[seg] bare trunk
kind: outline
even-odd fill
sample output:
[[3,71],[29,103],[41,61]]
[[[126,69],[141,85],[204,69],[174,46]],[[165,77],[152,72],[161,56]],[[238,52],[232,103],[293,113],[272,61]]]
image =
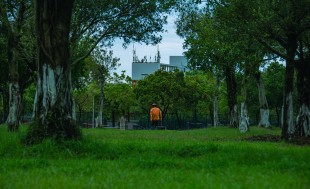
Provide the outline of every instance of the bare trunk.
[[280,127],[283,128],[284,124],[284,104],[281,108],[281,114],[280,123]]
[[258,90],[259,103],[260,111],[260,115],[259,126],[270,127],[271,125],[269,121],[269,110],[268,103],[266,97],[264,83],[261,77],[260,73],[259,73],[255,75],[256,82]]
[[112,127],[115,127],[115,120],[116,122],[115,115],[115,111],[113,109],[111,113],[112,117]]
[[238,120],[238,107],[236,103],[231,110],[229,116],[230,114],[230,126],[237,127],[239,123]]
[[295,130],[294,125],[293,108],[293,100],[292,93],[289,93],[285,99],[286,105],[286,112],[284,107],[284,125],[287,125],[287,134],[288,136],[292,136],[294,134]]
[[242,95],[243,102],[241,102],[240,116],[239,125],[239,129],[241,133],[244,133],[248,131],[249,127],[249,119],[247,107],[246,103],[247,99],[247,89],[248,77],[246,73],[243,77],[242,84],[241,97]]
[[75,116],[74,105],[71,92],[71,80],[70,69],[66,70],[57,65],[55,69],[46,64],[43,64],[39,72],[40,73],[37,80],[37,87],[35,100],[34,113],[35,119],[39,120],[41,125],[52,124],[54,121],[57,127],[57,124],[63,125],[62,121],[71,122],[75,122]]
[[96,127],[102,127],[103,125],[103,112],[104,96],[104,84],[105,80],[104,77],[101,81],[100,79],[100,92],[101,90],[100,94],[99,105],[99,110],[97,118]]
[[9,113],[6,122],[8,126],[8,130],[10,131],[14,131],[18,130],[20,123],[21,113],[21,98],[19,86],[18,82],[14,82],[16,83],[10,83],[9,90]]
[[296,119],[296,135],[299,136],[305,136],[309,137],[310,135],[310,113],[309,109],[310,101],[310,64],[309,66],[310,59],[310,55],[307,56],[309,57],[301,57],[301,59],[296,63],[295,63],[297,70],[297,82],[298,100],[300,108],[299,107],[299,112]]
[[249,119],[247,107],[245,102],[242,102],[241,105],[240,117],[239,128],[240,132],[243,133],[247,132],[249,128]]
[[214,97],[213,108],[213,126],[216,127],[217,127],[219,122],[218,111],[218,104],[219,88],[219,78],[217,75],[216,80],[216,89]]
[[99,105],[99,109],[98,114],[96,120],[96,126],[95,126],[96,128],[104,126],[103,125],[103,115],[102,117],[103,113],[103,101],[100,99],[102,98],[100,95]]
[[293,133],[294,133],[293,112],[293,101],[292,94],[293,90],[294,72],[294,59],[297,47],[297,37],[296,37],[293,32],[292,34],[287,37],[289,37],[289,41],[287,49],[286,69],[285,72],[285,85],[284,100],[283,119],[282,136],[285,140],[289,140]]
[[296,120],[297,124],[297,133],[299,136],[303,136],[304,135],[308,137],[310,136],[310,114],[309,107],[304,104],[303,104],[300,109]]
[[277,125],[278,127],[282,127],[281,122],[281,109],[279,107],[276,107],[275,111],[276,109],[277,121]]
[[175,109],[175,114],[177,119],[178,127],[179,128],[183,128],[183,126],[179,116],[178,111],[179,110]]
[[43,64],[39,71],[39,75],[37,81],[36,95],[34,105],[34,117],[35,121],[30,130],[28,138],[28,143],[35,143],[40,141],[45,138],[66,139],[75,139],[80,137],[80,133],[79,129],[76,124],[74,107],[74,103],[72,98],[71,89],[71,82],[70,69],[66,70],[57,65],[55,69],[48,65]]
[[9,43],[9,64],[10,79],[9,88],[9,113],[6,122],[8,126],[8,130],[10,131],[14,131],[18,130],[20,124],[21,112],[21,99],[20,86],[18,82],[19,80],[18,66],[17,57],[17,48],[15,45],[11,44],[14,40],[10,42]]
[[[10,75],[9,92],[9,112],[6,123],[7,123],[9,132],[10,131],[14,131],[18,130],[20,124],[21,112],[21,99],[20,86],[18,82],[19,81],[18,64],[17,58],[18,54],[18,49],[17,45],[19,42],[19,40],[15,38],[17,37],[11,37],[13,38],[9,38],[8,47],[8,51],[9,71]],[[12,44],[16,42],[16,44]]]

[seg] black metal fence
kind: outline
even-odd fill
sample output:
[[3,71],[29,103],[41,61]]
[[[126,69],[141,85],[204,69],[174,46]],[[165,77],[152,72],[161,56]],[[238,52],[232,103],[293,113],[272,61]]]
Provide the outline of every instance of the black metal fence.
[[[167,128],[165,129],[174,130],[181,130],[199,128],[204,128],[213,126],[213,121],[210,115],[203,116],[199,116],[195,119],[189,116],[180,115],[177,119],[175,114],[168,113],[161,124]],[[151,129],[151,123],[149,120],[149,115],[138,113],[132,113],[126,117],[127,123],[131,122],[135,123],[137,129]],[[92,128],[95,124],[95,119],[99,113],[95,112],[77,112],[76,115],[77,120],[77,124],[84,128]],[[108,116],[104,116],[103,123],[104,127],[119,127],[119,122],[120,116],[116,114],[114,123],[114,125],[112,121]],[[229,125],[228,115],[224,114],[219,114],[219,121],[218,126],[224,126]],[[29,113],[22,116],[22,123],[28,123],[32,121],[32,115],[33,114]],[[274,126],[278,126],[278,117],[272,113],[270,116],[270,123]],[[250,125],[258,125],[259,118],[252,115],[250,118]],[[2,122],[3,124],[5,120],[3,118]]]
[[[163,120],[162,125],[166,127],[166,129],[173,130],[181,130],[199,128],[204,128],[213,126],[213,118],[209,115],[203,116],[199,116],[195,119],[189,116],[180,115],[177,119],[177,115],[168,113]],[[140,129],[151,129],[151,123],[149,119],[149,115],[138,113],[132,113],[126,117],[127,122],[133,122],[138,125],[137,128]],[[77,113],[77,120],[81,127],[89,127],[95,124],[93,122],[93,117],[97,118],[97,112],[94,113],[90,112],[84,112],[80,113]],[[229,125],[229,119],[227,114],[219,114],[219,119],[218,126],[225,126]],[[274,126],[278,126],[278,119],[276,115],[270,114],[270,123]],[[107,116],[104,116],[103,123],[105,127],[113,127],[112,119],[106,119]],[[250,116],[250,125],[258,125],[259,120],[258,117]],[[114,122],[115,127],[119,127],[119,122],[120,116],[116,116],[115,123]]]
[[[212,120],[210,116],[202,117],[198,117],[195,119],[193,119],[189,117],[183,116],[179,116],[178,118],[173,114],[166,114],[165,117],[162,122],[161,125],[166,127],[166,129],[175,130],[180,130],[198,128],[205,128],[213,125]],[[151,123],[149,119],[149,115],[138,113],[131,113],[130,115],[126,117],[127,122],[133,122],[138,125],[137,128],[142,129],[151,129]],[[94,124],[94,120],[97,116],[97,112],[93,113],[94,112],[80,112],[82,113],[77,113],[77,120],[78,124],[82,127],[92,127]],[[228,120],[226,115],[220,115],[219,124],[220,125],[226,125],[228,124]],[[108,127],[112,127],[113,125],[112,120],[108,119],[108,120],[104,118],[108,116],[104,116],[103,126]],[[115,123],[113,124],[117,127],[119,127],[119,122],[120,116],[116,116]]]

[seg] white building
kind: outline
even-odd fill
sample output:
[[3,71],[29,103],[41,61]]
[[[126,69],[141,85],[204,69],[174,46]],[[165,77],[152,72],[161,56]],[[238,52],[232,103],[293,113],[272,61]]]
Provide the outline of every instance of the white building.
[[132,74],[132,79],[134,84],[139,80],[144,79],[144,77],[153,73],[160,69],[167,71],[171,71],[175,69],[179,69],[179,70],[184,72],[188,70],[187,65],[187,59],[183,56],[170,56],[169,59],[169,64],[165,64],[160,62],[161,58],[159,50],[158,49],[157,54],[153,60],[150,56],[149,61],[146,56],[142,59],[139,60],[136,54],[135,50],[133,50]]

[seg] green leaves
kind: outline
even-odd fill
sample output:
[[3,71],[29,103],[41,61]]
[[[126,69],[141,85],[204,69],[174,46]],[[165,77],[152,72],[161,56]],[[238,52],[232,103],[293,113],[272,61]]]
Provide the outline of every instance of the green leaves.
[[143,80],[139,81],[135,89],[136,94],[139,102],[144,110],[148,110],[153,102],[157,103],[162,110],[164,114],[168,111],[168,109],[172,107],[176,104],[183,99],[182,91],[183,91],[182,75],[180,71],[168,72],[160,70],[148,76]]

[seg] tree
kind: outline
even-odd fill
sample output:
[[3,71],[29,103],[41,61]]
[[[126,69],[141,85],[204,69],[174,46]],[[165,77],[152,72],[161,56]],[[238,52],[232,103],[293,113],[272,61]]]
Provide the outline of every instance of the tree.
[[285,67],[277,62],[272,62],[266,69],[263,73],[262,76],[265,82],[266,91],[266,95],[268,98],[270,107],[276,112],[277,118],[277,125],[280,126],[281,111],[283,104],[284,79]]
[[166,115],[169,110],[173,110],[172,108],[182,101],[183,97],[183,87],[182,77],[180,77],[180,71],[177,70],[172,72],[168,72],[161,70],[159,70],[154,73],[139,81],[138,82],[134,90],[141,107],[145,114],[149,116],[149,111],[152,103],[158,104],[162,111],[163,115],[163,121]]
[[[282,130],[282,136],[285,140],[289,140],[295,133],[296,129],[294,125],[293,106],[294,72],[295,66],[301,66],[296,70],[307,70],[305,73],[309,71],[308,64],[298,64],[297,58],[301,58],[300,54],[307,54],[308,50],[307,48],[303,48],[304,40],[310,30],[309,23],[310,12],[308,8],[310,5],[310,1],[292,1],[288,0],[282,1],[268,1],[264,0],[256,1],[234,1],[226,0],[222,5],[216,8],[226,12],[225,23],[234,23],[233,26],[237,31],[245,31],[272,53],[273,53],[284,59],[286,63],[284,95],[284,122]],[[308,115],[309,111],[309,95],[301,95],[305,97],[300,102],[300,110],[299,117],[302,121],[297,124],[300,125],[308,132],[310,128],[310,123]],[[305,74],[300,81],[299,86],[308,86],[307,82],[310,74]],[[303,94],[307,94],[309,90],[298,90]]]
[[35,18],[38,47],[38,72],[34,110],[35,120],[28,133],[27,142],[32,143],[39,142],[45,138],[49,137],[57,139],[78,139],[81,137],[81,133],[75,122],[74,106],[73,101],[72,94],[69,46],[69,36],[71,19],[71,15],[73,7],[73,1],[65,1],[55,0],[51,1],[45,0],[35,0]]
[[119,58],[114,58],[113,56],[113,52],[111,51],[108,52],[104,50],[101,50],[97,49],[99,50],[93,52],[93,58],[95,62],[95,66],[94,66],[92,71],[93,75],[99,84],[100,92],[99,107],[98,116],[96,119],[96,127],[101,127],[103,124],[103,109],[105,92],[105,87],[107,80],[111,73],[111,71],[115,70],[119,65],[118,60],[119,62]]
[[[36,22],[36,27],[39,51],[38,60],[38,74],[34,113],[36,121],[32,126],[28,136],[29,142],[34,142],[39,141],[47,137],[70,139],[80,139],[81,133],[75,122],[75,118],[74,105],[72,97],[71,70],[72,66],[85,59],[100,42],[110,42],[117,37],[124,39],[125,43],[133,41],[151,42],[156,44],[161,39],[155,35],[158,31],[162,31],[162,26],[165,22],[165,16],[161,16],[161,13],[168,10],[173,5],[173,1],[166,2],[157,0],[132,2],[126,1],[78,1],[76,6],[91,5],[91,7],[81,8],[76,9],[86,11],[79,17],[73,16],[73,21],[71,22],[74,1],[65,1],[55,0],[51,1],[43,0],[44,1],[35,0]],[[71,47],[79,44],[71,42],[82,38],[89,39],[94,41],[87,53],[73,61],[70,57],[69,43]],[[79,24],[70,31],[71,23],[75,25],[79,21],[85,21],[82,23],[90,23],[85,27]],[[69,42],[69,33],[71,37]]]
[[[23,31],[25,28],[27,16],[29,17],[29,13],[30,1],[22,0],[11,1],[1,0],[0,3],[0,17],[2,25],[2,31],[6,39],[7,45],[7,53],[9,76],[9,109],[8,116],[6,121],[8,125],[8,131],[14,131],[18,130],[20,122],[21,117],[22,103],[22,92],[26,86],[21,86],[20,83],[21,80],[20,75],[23,61],[24,57],[23,56],[24,46],[22,41]],[[21,78],[26,82],[30,74],[25,74],[26,78]],[[27,72],[27,69],[22,70]]]
[[[200,71],[195,71],[186,74],[184,79],[185,81],[184,91],[185,99],[185,103],[186,107],[189,107],[192,111],[192,120],[193,122],[197,122],[198,109],[201,113],[204,109],[204,114],[207,115],[207,113],[210,109],[208,108],[213,107],[213,98],[216,92],[216,83],[215,78],[211,75],[210,71],[209,73],[205,73]],[[210,115],[210,117],[213,113],[211,110]]]
[[106,89],[106,93],[105,97],[107,106],[108,108],[106,109],[110,110],[112,120],[113,128],[115,125],[116,114],[126,117],[129,122],[130,120],[130,114],[129,116],[130,108],[133,107],[136,103],[135,95],[134,93],[131,84],[125,83],[119,82],[121,83],[113,83],[107,84]]
[[218,77],[225,76],[227,87],[227,98],[229,109],[230,126],[237,127],[238,123],[237,100],[237,87],[235,77],[236,65],[240,61],[239,57],[240,53],[236,39],[241,38],[236,34],[230,32],[229,28],[225,27],[224,28],[215,20],[211,11],[207,9],[197,10],[197,5],[193,5],[192,3],[185,3],[185,5],[180,8],[180,14],[179,19],[177,22],[177,34],[185,38],[184,47],[188,49],[185,53],[186,56],[192,69],[209,70],[213,71]]

